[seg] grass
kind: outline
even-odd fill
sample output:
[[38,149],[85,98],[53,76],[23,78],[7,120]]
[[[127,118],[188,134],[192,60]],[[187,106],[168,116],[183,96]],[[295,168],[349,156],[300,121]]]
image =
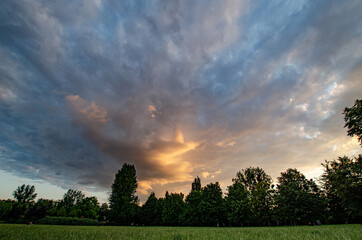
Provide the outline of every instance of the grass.
[[298,240],[309,239],[362,239],[362,225],[327,225],[321,226],[273,227],[254,227],[232,228],[193,227],[129,227],[107,226],[60,226],[38,225],[0,224],[0,239],[25,239],[29,240],[42,239],[65,239],[69,240],[88,239],[143,239],[147,240],[158,239],[182,240],[191,239],[235,239],[239,240],[250,239],[294,239]]

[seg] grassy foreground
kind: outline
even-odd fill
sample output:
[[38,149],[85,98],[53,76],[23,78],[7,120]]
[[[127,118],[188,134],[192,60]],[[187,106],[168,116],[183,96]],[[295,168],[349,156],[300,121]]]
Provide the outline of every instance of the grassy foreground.
[[129,227],[107,226],[64,226],[34,225],[0,224],[0,239],[88,239],[145,239],[149,240],[153,239],[157,240],[162,239],[181,240],[186,239],[284,239],[355,239],[362,239],[362,225],[329,225],[321,226],[273,227],[254,227],[232,228],[185,227]]

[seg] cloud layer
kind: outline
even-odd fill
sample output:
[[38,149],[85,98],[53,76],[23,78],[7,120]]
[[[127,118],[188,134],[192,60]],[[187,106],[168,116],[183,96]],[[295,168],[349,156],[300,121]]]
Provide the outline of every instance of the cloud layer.
[[311,177],[318,176],[321,162],[342,155],[352,155],[362,152],[356,139],[346,137],[342,115],[344,107],[352,105],[355,99],[362,97],[362,27],[360,19],[362,4],[355,0],[341,4],[337,1],[284,1],[280,2],[262,1],[93,1],[87,0],[74,2],[24,1],[1,1],[0,6],[0,108],[0,161],[2,170],[35,179],[43,179],[64,188],[87,188],[93,191],[104,191],[109,189],[116,171],[126,162],[135,164],[140,185],[139,194],[144,198],[152,189],[160,194],[167,190],[188,192],[192,178],[199,174],[204,182],[219,181],[225,186],[231,182],[237,171],[250,166],[260,166],[275,178],[288,167],[296,167]]

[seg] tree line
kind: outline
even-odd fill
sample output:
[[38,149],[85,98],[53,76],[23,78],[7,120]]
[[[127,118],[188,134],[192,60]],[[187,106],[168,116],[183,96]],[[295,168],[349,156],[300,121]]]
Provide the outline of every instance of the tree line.
[[[288,169],[280,174],[277,180],[277,184],[273,184],[272,178],[260,167],[250,167],[237,172],[226,192],[223,193],[219,183],[215,182],[202,186],[200,178],[196,177],[192,183],[189,194],[166,192],[164,197],[157,198],[154,192],[150,194],[146,202],[141,206],[136,194],[137,184],[136,170],[134,165],[126,164],[116,173],[109,199],[109,205],[105,203],[100,205],[96,197],[85,197],[81,191],[69,189],[60,200],[39,199],[35,201],[36,195],[34,186],[24,185],[18,187],[13,193],[15,200],[0,200],[0,220],[11,221],[35,221],[47,216],[64,217],[87,218],[118,225],[209,226],[257,226],[292,225],[331,223],[361,223],[362,215],[362,154],[357,157],[351,158],[346,156],[323,163],[324,171],[320,179],[320,185],[314,179],[308,179],[296,169]],[[362,100],[356,100],[355,106],[344,109],[345,121],[349,136],[357,136],[362,145]]]

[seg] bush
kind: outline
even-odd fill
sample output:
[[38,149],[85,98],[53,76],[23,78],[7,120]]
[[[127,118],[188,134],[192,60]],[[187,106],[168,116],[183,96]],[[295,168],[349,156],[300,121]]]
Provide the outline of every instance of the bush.
[[85,218],[81,218],[63,217],[46,217],[41,219],[37,222],[38,224],[51,225],[94,225],[98,225],[98,223],[96,220]]

